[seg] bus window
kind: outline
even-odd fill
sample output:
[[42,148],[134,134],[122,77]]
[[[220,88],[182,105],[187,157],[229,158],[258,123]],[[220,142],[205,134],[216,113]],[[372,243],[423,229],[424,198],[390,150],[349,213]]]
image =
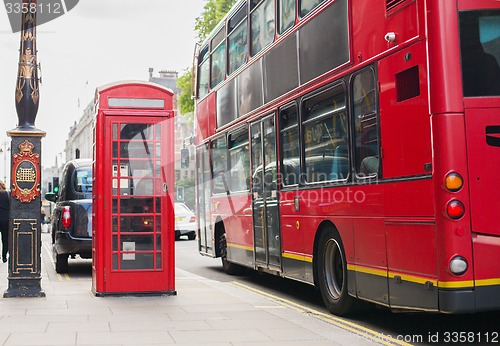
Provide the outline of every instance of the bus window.
[[294,105],[286,107],[280,110],[279,120],[280,118],[281,152],[283,184],[285,186],[291,186],[299,184],[300,170],[300,151],[298,125],[298,118],[297,107],[294,103]]
[[211,43],[212,47],[211,64],[211,88],[213,88],[217,85],[224,80],[225,76],[226,55],[225,32],[225,27],[222,27],[213,39]]
[[375,92],[375,78],[372,69],[367,69],[355,76],[353,80],[353,107],[355,146],[354,158],[356,171],[359,177],[372,177],[376,176],[379,170],[378,139],[378,119]]
[[302,18],[303,17],[304,17],[321,3],[325,1],[326,0],[299,0],[299,8],[300,8],[299,12]]
[[295,22],[295,0],[278,0],[279,31],[280,35],[293,26]]
[[340,85],[313,96],[303,102],[304,122],[303,121],[305,156],[305,175],[307,183],[312,183],[328,181],[343,180],[347,178],[349,170],[348,147],[348,128],[344,85]]
[[226,180],[227,164],[227,154],[226,137],[220,137],[212,142],[211,150],[212,170],[212,175],[213,193],[215,194],[226,193],[228,190],[228,185]]
[[237,132],[229,135],[228,144],[229,149],[230,171],[230,188],[232,192],[247,191],[250,189],[250,174],[249,170],[250,166],[249,141],[247,128],[245,127]]
[[229,25],[228,32],[229,30],[228,43],[228,60],[229,58],[228,74],[231,74],[245,63],[247,58],[247,29],[246,4],[239,9],[236,13],[229,21]]
[[208,45],[201,52],[199,57],[198,82],[198,98],[202,98],[208,93],[209,87],[209,72]]
[[250,27],[251,47],[251,56],[255,55],[272,42],[273,42],[275,25],[274,14],[274,0],[251,0],[252,11],[250,17],[251,29]]
[[463,83],[464,97],[478,96],[500,96],[500,54],[498,49],[500,38],[500,10],[485,10],[483,11],[472,11],[460,12],[460,33]]

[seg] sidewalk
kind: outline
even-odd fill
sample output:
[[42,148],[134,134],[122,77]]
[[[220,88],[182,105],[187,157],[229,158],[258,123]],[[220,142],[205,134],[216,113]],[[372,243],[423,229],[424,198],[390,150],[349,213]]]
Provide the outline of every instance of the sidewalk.
[[[91,293],[91,277],[74,279],[69,276],[56,274],[45,243],[42,247],[42,287],[46,294],[46,298],[1,298],[8,285],[6,264],[0,262],[0,345],[168,345],[172,344],[193,345],[374,345],[369,340],[312,316],[231,284],[209,280],[176,268],[176,286],[177,296],[159,297],[94,297]],[[43,242],[49,242],[47,235],[42,234]]]

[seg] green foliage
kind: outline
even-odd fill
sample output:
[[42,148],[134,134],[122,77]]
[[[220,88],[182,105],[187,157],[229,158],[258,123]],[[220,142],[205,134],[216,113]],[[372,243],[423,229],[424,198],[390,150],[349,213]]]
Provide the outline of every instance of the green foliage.
[[236,0],[206,0],[207,2],[201,15],[201,16],[196,19],[195,30],[199,31],[198,32],[198,37],[202,42],[215,27],[218,23],[226,14],[236,2]]
[[180,95],[178,100],[180,108],[181,114],[186,114],[194,112],[194,101],[191,97],[192,93],[192,73],[186,68],[185,74],[178,78],[176,83],[178,88],[183,90]]
[[[203,41],[210,33],[236,2],[238,0],[206,0],[203,13],[196,19],[195,29],[198,33],[198,37],[200,41]],[[179,97],[179,102],[181,114],[185,115],[191,124],[193,123],[194,109],[194,101],[191,97],[192,93],[192,74],[189,67],[182,76],[177,79],[177,87],[183,90]]]

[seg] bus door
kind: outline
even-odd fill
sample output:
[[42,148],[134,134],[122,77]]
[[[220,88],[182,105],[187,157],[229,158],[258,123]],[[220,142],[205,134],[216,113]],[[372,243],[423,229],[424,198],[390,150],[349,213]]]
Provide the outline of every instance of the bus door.
[[256,266],[281,271],[281,241],[280,236],[277,181],[277,166],[275,121],[274,116],[270,116],[251,124],[252,180],[252,202],[253,214],[255,258]]
[[198,215],[199,235],[198,239],[199,245],[199,252],[205,254],[212,256],[215,256],[211,233],[210,201],[211,189],[211,180],[208,144],[204,144],[197,149],[197,185]]

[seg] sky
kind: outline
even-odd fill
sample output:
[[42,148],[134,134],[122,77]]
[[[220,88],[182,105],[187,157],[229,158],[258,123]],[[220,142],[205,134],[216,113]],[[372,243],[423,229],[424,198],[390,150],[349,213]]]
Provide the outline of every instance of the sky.
[[[42,166],[54,166],[56,159],[64,161],[64,150],[70,127],[79,120],[85,107],[92,100],[96,87],[120,80],[148,80],[150,67],[154,69],[154,76],[161,70],[176,70],[181,76],[191,64],[196,41],[195,20],[203,11],[205,0],[80,0],[77,6],[62,16],[39,26],[37,32],[38,61],[41,65],[40,105],[35,123],[36,127],[46,132],[46,137],[42,139]],[[18,119],[15,107],[15,92],[19,55],[20,34],[12,32],[5,7],[0,6],[0,148],[10,147],[10,138],[6,133],[16,127]],[[4,167],[5,158],[3,152],[0,156],[0,177],[9,176]],[[10,152],[5,161],[10,168]]]

